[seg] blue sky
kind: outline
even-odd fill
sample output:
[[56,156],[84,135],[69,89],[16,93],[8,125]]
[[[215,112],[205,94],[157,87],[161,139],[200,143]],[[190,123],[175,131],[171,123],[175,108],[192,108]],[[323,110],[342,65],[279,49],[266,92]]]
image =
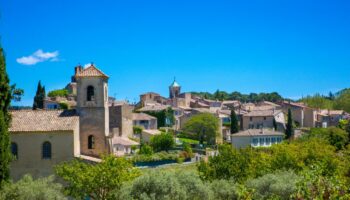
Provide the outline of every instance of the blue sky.
[[31,105],[39,79],[45,85],[47,90],[62,88],[68,83],[76,65],[92,62],[109,76],[109,94],[121,99],[137,100],[140,93],[152,91],[168,96],[168,87],[175,75],[182,87],[183,91],[207,91],[212,92],[217,89],[229,91],[252,92],[269,92],[276,91],[286,97],[294,98],[318,92],[324,93],[350,87],[350,1],[270,0],[243,1],[200,0],[196,1],[184,0],[165,1],[109,0],[73,0],[46,1],[36,0],[0,0],[0,28],[1,42],[6,51],[7,67],[11,81],[26,91],[21,105]]

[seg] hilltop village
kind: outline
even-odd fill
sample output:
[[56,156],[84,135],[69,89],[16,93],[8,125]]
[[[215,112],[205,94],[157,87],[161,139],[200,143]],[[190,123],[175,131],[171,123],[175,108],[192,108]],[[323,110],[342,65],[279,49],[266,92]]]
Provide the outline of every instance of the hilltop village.
[[[53,166],[62,162],[78,158],[91,162],[99,162],[101,155],[106,154],[112,154],[116,156],[130,156],[137,152],[141,144],[150,142],[151,138],[164,132],[175,134],[176,143],[180,142],[178,138],[187,122],[194,116],[204,113],[214,116],[220,123],[213,144],[231,143],[235,148],[250,146],[255,147],[266,147],[282,142],[286,131],[288,110],[291,111],[296,128],[293,133],[294,138],[302,136],[304,128],[337,126],[341,119],[349,119],[349,114],[341,110],[323,110],[311,108],[303,104],[284,100],[276,102],[263,101],[259,102],[242,102],[235,100],[226,101],[210,100],[181,90],[181,86],[175,79],[169,86],[169,97],[164,97],[155,92],[149,92],[141,95],[138,103],[132,105],[125,101],[118,101],[108,95],[108,83],[109,77],[94,65],[89,66],[84,68],[80,66],[75,67],[71,81],[65,88],[68,92],[65,96],[55,95],[45,97],[43,109],[31,110],[11,110],[12,120],[9,130],[11,135],[11,149],[16,158],[11,164],[12,177],[17,180],[25,174],[29,173],[36,177],[51,175]],[[230,128],[232,111],[236,115],[239,129],[238,133],[232,133]]]

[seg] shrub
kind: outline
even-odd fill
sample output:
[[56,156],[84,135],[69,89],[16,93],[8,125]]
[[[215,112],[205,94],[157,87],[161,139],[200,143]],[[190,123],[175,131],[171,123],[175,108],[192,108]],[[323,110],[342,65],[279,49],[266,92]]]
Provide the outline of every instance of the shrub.
[[143,127],[141,126],[133,126],[133,133],[136,135],[138,135],[142,133],[143,129]]
[[54,182],[54,177],[52,176],[45,178],[40,178],[35,180],[29,175],[25,175],[22,179],[15,183],[6,183],[0,192],[0,200],[6,200],[10,199],[19,200],[35,199],[60,200],[67,199],[61,191],[63,187],[59,184]]
[[64,102],[60,102],[59,104],[59,108],[65,110],[69,109],[69,105],[68,104]]
[[143,144],[140,149],[139,154],[148,155],[152,155],[153,153],[153,151],[152,147],[146,144]]
[[290,200],[291,195],[296,192],[296,185],[300,178],[292,171],[279,171],[272,174],[267,174],[261,177],[254,179],[248,180],[246,184],[247,187],[253,190],[254,190],[254,199],[271,199],[275,198],[288,200],[289,198]]
[[226,180],[220,179],[222,180],[215,180],[210,183],[210,187],[213,192],[213,199],[238,199],[238,195],[236,190],[237,188],[236,184],[232,181],[230,180]]
[[151,162],[158,161],[171,160],[176,161],[176,160],[178,156],[177,152],[172,153],[164,152],[160,152],[150,155],[145,155],[141,154],[133,156],[132,160],[134,161],[132,162]]
[[151,171],[138,178],[132,183],[124,187],[122,192],[121,199],[160,199],[165,200],[180,199],[189,200],[210,199],[211,192],[208,188],[199,178],[196,174],[191,173],[177,172],[155,171]]
[[150,143],[154,151],[158,152],[161,151],[167,151],[173,147],[175,143],[174,140],[173,136],[171,134],[162,132],[161,134],[151,137]]
[[345,146],[345,145],[349,143],[349,139],[348,134],[346,131],[339,128],[334,127],[331,127],[327,128],[312,128],[310,131],[310,136],[312,137],[316,137],[324,139],[328,141],[331,145],[336,147],[337,150],[343,149]]

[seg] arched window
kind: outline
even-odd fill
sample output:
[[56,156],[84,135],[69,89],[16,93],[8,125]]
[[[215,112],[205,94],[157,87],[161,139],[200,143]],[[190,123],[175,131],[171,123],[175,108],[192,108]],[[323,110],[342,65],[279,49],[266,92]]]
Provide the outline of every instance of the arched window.
[[46,141],[46,142],[43,143],[42,148],[42,158],[45,159],[51,159],[51,153],[52,155],[51,147],[51,143]]
[[95,147],[95,139],[93,135],[89,135],[88,138],[88,149],[94,149]]
[[90,85],[90,86],[87,87],[87,101],[93,101],[94,99],[94,87]]
[[12,142],[11,145],[11,149],[12,155],[13,155],[15,159],[18,159],[18,145],[16,143]]

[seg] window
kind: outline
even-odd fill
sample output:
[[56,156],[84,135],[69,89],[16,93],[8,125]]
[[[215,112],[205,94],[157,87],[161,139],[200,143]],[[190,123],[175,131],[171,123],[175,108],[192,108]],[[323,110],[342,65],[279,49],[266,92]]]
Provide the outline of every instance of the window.
[[88,86],[87,89],[87,101],[93,101],[94,99],[94,87],[92,86]]
[[250,121],[254,120],[252,119],[254,118],[250,117]]
[[261,146],[265,145],[264,144],[264,138],[261,138],[259,139],[260,145]]
[[258,146],[258,139],[257,138],[253,138],[253,146]]
[[266,117],[262,118],[265,120],[266,120]]
[[45,159],[51,159],[51,143],[46,141],[46,142],[43,143],[42,148],[42,158]]
[[12,154],[15,159],[18,159],[18,147],[16,143],[12,142],[11,145],[11,150]]
[[269,137],[265,139],[266,143],[266,145],[271,145],[271,137],[270,139]]
[[95,140],[93,135],[89,135],[91,136],[88,136],[88,149],[94,149],[95,147]]
[[276,143],[276,139],[277,138],[273,137],[272,136],[271,141],[273,144]]

